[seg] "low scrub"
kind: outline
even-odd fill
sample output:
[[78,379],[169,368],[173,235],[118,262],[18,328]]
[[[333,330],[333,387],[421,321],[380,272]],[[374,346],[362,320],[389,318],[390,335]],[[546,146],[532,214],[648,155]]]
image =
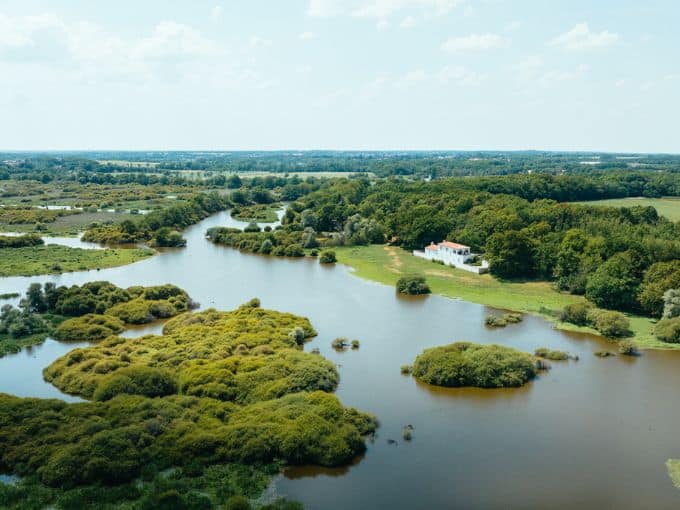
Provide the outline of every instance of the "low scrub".
[[[299,330],[307,340],[316,334],[307,318],[262,309],[256,299],[231,312],[207,311],[183,314],[168,321],[162,334],[130,339],[111,337],[92,347],[73,350],[49,366],[43,375],[60,389],[95,401],[71,404],[59,400],[27,399],[0,394],[0,470],[38,481],[49,491],[92,488],[104,484],[115,492],[120,487],[134,487],[135,498],[150,485],[131,482],[148,473],[169,473],[170,478],[185,470],[199,474],[221,464],[262,466],[269,463],[343,465],[365,450],[364,436],[376,430],[375,418],[343,406],[331,392],[337,387],[338,375],[334,364],[318,355],[303,352],[297,340]],[[149,496],[149,508],[178,503],[186,492],[174,489]],[[210,487],[195,494],[215,501],[214,487],[221,485],[216,478]],[[149,292],[150,297],[159,297],[165,293]],[[271,508],[299,508],[275,505]],[[221,502],[230,507],[225,497]]]
[[601,334],[606,337],[613,338],[619,338],[631,335],[630,322],[628,318],[620,312],[597,309],[586,303],[574,303],[566,306],[560,314],[560,320],[580,326],[589,326],[595,329]]
[[517,387],[521,386],[536,376],[537,371],[535,358],[529,354],[507,347],[496,345],[482,345],[465,342],[460,342],[449,345],[427,349],[416,358],[413,366],[413,375],[421,381],[438,386],[455,387],[472,386],[484,388]]
[[335,251],[331,250],[325,250],[323,251],[322,251],[319,257],[319,262],[323,264],[329,264],[336,263],[337,261],[336,255]]
[[54,337],[61,341],[97,341],[119,333],[123,331],[125,325],[123,321],[116,317],[108,315],[91,314],[87,314],[81,317],[69,319],[61,323],[54,332]]
[[680,317],[676,317],[669,319],[662,319],[655,325],[654,333],[659,340],[669,343],[680,343]]
[[422,295],[431,293],[431,290],[425,279],[424,275],[416,274],[411,275],[406,275],[399,278],[396,284],[396,289],[398,293],[409,295]]
[[555,361],[561,361],[569,359],[569,354],[563,351],[555,350],[550,350],[546,348],[539,348],[535,350],[535,356],[544,359]]

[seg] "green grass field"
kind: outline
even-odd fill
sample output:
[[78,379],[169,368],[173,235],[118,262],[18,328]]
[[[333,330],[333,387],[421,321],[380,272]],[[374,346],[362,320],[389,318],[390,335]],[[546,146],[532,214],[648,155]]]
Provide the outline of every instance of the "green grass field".
[[75,248],[58,245],[41,246],[18,248],[6,248],[0,249],[0,276],[30,276],[46,274],[52,274],[93,269],[100,269],[124,265],[139,261],[153,255],[154,251],[146,248],[138,249],[105,249],[99,250]]
[[[549,282],[536,281],[524,282],[509,282],[497,280],[489,274],[479,275],[423,260],[400,248],[381,245],[357,247],[343,247],[335,248],[338,262],[354,268],[356,276],[393,286],[401,275],[411,273],[421,273],[425,275],[433,293],[502,309],[539,315],[555,323],[559,329],[586,332],[597,334],[594,330],[560,322],[555,319],[554,312],[561,310],[566,304],[582,301],[586,298],[556,291]],[[644,317],[629,316],[636,345],[641,348],[670,349],[678,349],[680,345],[668,344],[656,340],[652,332],[654,324],[652,320]]]
[[75,236],[87,229],[93,223],[103,223],[112,222],[117,223],[127,219],[135,220],[142,216],[138,215],[102,211],[98,212],[87,212],[59,217],[53,222],[47,223],[43,223],[44,229],[37,232],[35,223],[24,223],[12,224],[0,223],[0,232],[35,232],[45,235],[68,236]]
[[657,210],[658,214],[667,218],[673,221],[680,221],[680,198],[674,197],[666,198],[631,198],[613,199],[582,202],[576,202],[580,204],[599,206],[620,207],[647,206],[652,206]]

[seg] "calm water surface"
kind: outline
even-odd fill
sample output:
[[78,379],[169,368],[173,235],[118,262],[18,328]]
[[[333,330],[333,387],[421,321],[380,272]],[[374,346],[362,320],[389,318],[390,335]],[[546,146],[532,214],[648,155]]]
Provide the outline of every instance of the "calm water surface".
[[[382,427],[363,458],[342,469],[291,468],[275,480],[274,492],[299,500],[311,509],[425,508],[504,509],[508,508],[663,509],[680,508],[680,492],[672,486],[663,464],[670,457],[680,457],[678,389],[680,385],[680,353],[649,352],[640,357],[595,358],[591,352],[612,346],[595,337],[558,332],[541,319],[526,316],[523,323],[502,329],[487,329],[482,322],[489,308],[435,296],[418,299],[397,298],[392,288],[358,279],[344,266],[325,267],[312,260],[285,260],[248,255],[207,242],[203,235],[210,226],[236,225],[226,212],[214,216],[187,230],[188,246],[125,267],[44,277],[0,278],[0,292],[24,291],[31,281],[53,281],[62,286],[103,278],[121,286],[174,283],[184,288],[205,308],[231,309],[253,297],[260,297],[263,306],[308,316],[320,334],[306,349],[318,347],[323,355],[337,363],[342,378],[337,394],[344,403],[378,415]],[[553,362],[553,369],[525,387],[511,390],[442,389],[420,384],[398,371],[401,364],[409,364],[424,348],[460,340],[502,344],[528,351],[544,346],[578,354],[581,361]],[[44,344],[0,360],[0,391],[26,396],[69,398],[41,379],[42,368],[75,346],[48,340]],[[360,350],[339,353],[330,348],[330,341],[339,335],[361,340]],[[125,332],[129,336],[161,331],[161,323]],[[401,440],[401,430],[406,423],[415,426],[411,443]]]

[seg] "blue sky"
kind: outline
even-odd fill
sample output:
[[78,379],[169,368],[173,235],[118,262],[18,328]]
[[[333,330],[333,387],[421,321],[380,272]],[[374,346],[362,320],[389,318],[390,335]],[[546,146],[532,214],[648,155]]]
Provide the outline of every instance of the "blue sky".
[[0,0],[0,149],[527,149],[680,152],[680,67],[679,2],[672,0],[531,1],[527,0],[146,0],[109,2],[89,0]]

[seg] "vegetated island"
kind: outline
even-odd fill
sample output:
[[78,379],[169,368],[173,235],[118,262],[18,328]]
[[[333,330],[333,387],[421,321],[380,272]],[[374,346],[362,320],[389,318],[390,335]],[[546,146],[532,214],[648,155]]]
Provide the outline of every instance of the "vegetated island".
[[[429,384],[447,387],[468,387],[491,388],[520,387],[535,377],[540,369],[545,366],[532,355],[507,347],[493,344],[484,345],[467,342],[458,342],[448,345],[427,349],[417,356],[410,372],[419,380]],[[402,373],[409,373],[403,366]]]
[[156,252],[147,248],[134,248],[128,249],[116,248],[96,250],[70,247],[59,245],[39,245],[35,246],[14,248],[0,248],[0,277],[11,276],[31,276],[116,267],[133,263],[151,257]]
[[6,304],[0,310],[0,356],[16,352],[27,346],[41,343],[50,335],[59,340],[84,341],[96,341],[121,332],[127,324],[143,324],[159,319],[172,317],[196,306],[185,291],[174,285],[166,285],[146,287],[135,286],[124,289],[104,281],[95,281],[79,286],[56,286],[50,282],[43,285],[36,283],[30,285],[18,308]]
[[278,220],[278,216],[277,212],[281,206],[280,202],[270,204],[259,204],[239,206],[235,206],[231,211],[231,216],[236,219],[249,222],[268,223],[273,223]]
[[[73,350],[46,368],[43,375],[60,389],[94,401],[74,405],[57,400],[44,400],[0,395],[0,471],[26,477],[17,485],[0,484],[1,496],[18,506],[31,500],[36,506],[81,507],[88,501],[138,508],[166,508],[169,499],[176,508],[250,508],[247,498],[257,498],[273,474],[286,464],[343,465],[365,450],[364,436],[376,430],[377,422],[372,416],[343,406],[333,393],[340,379],[334,364],[320,356],[304,352],[301,345],[316,333],[307,319],[290,314],[261,309],[256,299],[231,312],[207,311],[183,314],[168,321],[162,334],[130,339],[111,337],[93,347]],[[279,501],[269,508],[300,508]],[[237,496],[242,506],[231,506]]]

